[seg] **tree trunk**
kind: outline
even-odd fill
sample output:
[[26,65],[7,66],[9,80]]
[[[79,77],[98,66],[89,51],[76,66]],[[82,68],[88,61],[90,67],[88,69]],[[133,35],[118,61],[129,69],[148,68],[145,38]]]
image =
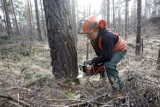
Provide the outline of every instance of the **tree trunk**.
[[76,13],[77,22],[77,26],[79,26],[79,13],[78,8],[79,10],[78,4],[78,0],[76,0],[76,9],[77,15]]
[[66,78],[68,79],[72,78],[76,78],[78,76],[77,57],[76,49],[72,33],[71,25],[69,15],[70,17],[69,9],[69,5],[67,0],[45,0],[43,1],[45,13],[46,23],[47,28],[49,45],[51,50],[52,68],[52,72],[56,79],[61,79]]
[[[134,25],[133,23],[134,28],[132,29],[134,29],[134,33],[136,33],[136,26],[137,24],[136,15],[134,15]],[[136,0],[134,0],[134,12],[136,12]]]
[[119,3],[118,10],[118,32],[120,36],[122,31],[121,28],[121,7]]
[[160,48],[158,52],[157,64],[160,64]]
[[13,0],[11,0],[12,9],[13,9],[14,20],[16,28],[16,34],[19,35],[20,35],[19,29],[17,21],[17,17],[16,16],[14,7]]
[[36,15],[37,25],[37,29],[40,42],[41,41],[43,41],[42,35],[41,32],[40,26],[39,13],[38,7],[37,0],[33,0],[35,1],[35,9]]
[[107,25],[109,29],[110,27],[110,0],[107,0]]
[[140,55],[141,51],[140,53],[141,49],[141,0],[138,0],[137,3],[137,30],[136,43],[136,53],[135,51],[136,55]]
[[[87,36],[87,45],[86,56],[86,60],[88,60],[89,56],[89,38]],[[91,2],[89,2],[88,7],[88,16],[90,16],[91,8]]]
[[3,4],[5,13],[5,17],[6,21],[5,19],[6,23],[6,28],[8,35],[11,35],[12,33],[12,29],[10,20],[8,6],[7,5],[7,1],[5,0],[3,0]]
[[75,0],[72,0],[72,22],[73,26],[72,24],[73,28],[73,33],[75,44],[77,42],[78,38],[77,37],[78,33],[77,32],[76,19],[75,10],[76,12],[75,5]]
[[147,20],[147,15],[148,17],[147,12],[147,2],[149,1],[145,0],[145,4],[144,15],[144,19],[145,23],[144,21],[144,27],[143,25],[144,29],[143,31],[145,34],[146,30]]
[[43,2],[44,1],[40,0],[41,9],[41,13],[42,17],[41,15],[42,19],[42,23],[44,36],[47,37],[46,29],[45,22],[44,15]]
[[113,8],[113,24],[114,32],[116,30],[115,21],[115,8],[114,4],[115,6],[114,0],[112,0]]
[[32,38],[33,34],[33,30],[32,19],[33,19],[32,15],[31,2],[30,0],[27,0],[27,4],[28,12],[28,29],[30,38]]
[[158,67],[157,65],[157,70],[160,70],[160,50],[159,48],[158,55],[157,61]]
[[7,25],[5,19],[6,21],[5,14],[4,5],[3,0],[1,0],[1,4],[3,8],[2,11],[3,11],[4,21],[3,21],[5,26],[6,32],[7,30]]
[[102,13],[102,19],[106,20],[106,0],[103,0],[102,3],[102,11],[101,9]]
[[125,14],[125,40],[127,40],[128,27],[128,0],[126,0],[126,4],[124,5],[126,5]]
[[[77,21],[76,19],[77,27],[78,29],[79,26],[79,13],[78,8],[79,10],[78,4],[78,0],[76,0],[76,17]],[[76,35],[78,36],[78,34]],[[76,38],[78,39],[78,37]]]

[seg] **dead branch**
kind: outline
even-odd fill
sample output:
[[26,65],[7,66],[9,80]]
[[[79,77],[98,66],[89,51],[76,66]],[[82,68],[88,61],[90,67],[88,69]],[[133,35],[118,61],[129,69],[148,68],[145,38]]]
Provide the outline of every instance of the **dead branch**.
[[89,90],[93,91],[94,89],[86,87],[78,86],[74,86],[66,84],[60,82],[59,81],[57,85],[61,85],[60,86],[69,88],[74,89],[80,89]]
[[8,95],[4,95],[0,94],[0,97],[5,98],[6,98],[10,101],[16,102],[20,102],[18,103],[20,104],[27,107],[31,107],[31,105],[21,100],[17,100],[17,99]]
[[24,107],[22,106],[16,102],[10,101],[8,101],[9,103],[15,105],[17,107]]

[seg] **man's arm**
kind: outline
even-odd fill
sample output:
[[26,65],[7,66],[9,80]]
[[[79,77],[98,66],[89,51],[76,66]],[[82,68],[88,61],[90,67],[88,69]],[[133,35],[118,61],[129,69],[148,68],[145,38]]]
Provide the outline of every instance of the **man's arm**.
[[114,43],[113,39],[108,39],[108,37],[107,36],[103,36],[102,39],[101,43],[102,45],[101,55],[92,59],[92,63],[98,64],[99,63],[103,63],[111,60],[112,56],[113,56],[114,48]]

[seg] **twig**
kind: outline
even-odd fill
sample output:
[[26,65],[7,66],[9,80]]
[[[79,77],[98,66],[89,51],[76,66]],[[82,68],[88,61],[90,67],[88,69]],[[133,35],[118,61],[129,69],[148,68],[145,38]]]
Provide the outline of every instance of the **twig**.
[[[87,103],[85,100],[73,99],[45,99],[48,101],[80,101],[80,103],[77,103],[68,105],[66,105],[70,107],[71,106],[78,106],[83,105]],[[57,106],[61,107],[65,105],[63,105],[49,105],[53,107],[59,107]]]
[[22,87],[11,87],[6,89],[3,91],[8,91],[16,89],[20,89],[24,90],[31,91],[30,89]]
[[154,80],[149,80],[149,79],[142,76],[142,77],[137,75],[135,76],[144,80],[152,82],[159,85],[160,83],[160,82],[152,81]]
[[57,90],[53,88],[52,87],[53,90],[61,94],[67,98],[70,99],[69,97],[62,92]]
[[[9,96],[5,95],[1,95],[0,93],[0,97],[5,98],[6,98],[11,101],[18,102],[18,100],[16,98]],[[31,105],[21,100],[19,100],[20,105],[21,104],[25,106],[30,107]]]
[[17,101],[18,99],[18,105],[19,103],[19,93],[17,93],[17,99],[18,97]]
[[86,100],[74,99],[45,99],[48,101],[84,101]]
[[80,106],[88,103],[86,102],[83,102],[74,104],[66,105],[70,107],[75,106]]
[[75,86],[71,86],[66,84],[64,84],[60,82],[58,82],[58,85],[65,87],[72,88],[76,88],[81,89],[79,88],[83,89],[94,90],[94,89],[86,87]]
[[9,103],[15,105],[17,107],[24,107],[22,106],[17,103],[12,101],[8,101]]
[[64,107],[66,105],[50,105],[50,107]]

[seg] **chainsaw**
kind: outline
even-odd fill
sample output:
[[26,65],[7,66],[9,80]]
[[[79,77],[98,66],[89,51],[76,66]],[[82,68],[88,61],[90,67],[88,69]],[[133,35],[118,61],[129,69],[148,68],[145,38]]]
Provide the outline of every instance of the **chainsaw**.
[[80,71],[81,71],[87,75],[97,75],[97,74],[105,72],[105,66],[104,68],[103,64],[96,64],[88,65],[84,63],[83,65],[79,65]]

